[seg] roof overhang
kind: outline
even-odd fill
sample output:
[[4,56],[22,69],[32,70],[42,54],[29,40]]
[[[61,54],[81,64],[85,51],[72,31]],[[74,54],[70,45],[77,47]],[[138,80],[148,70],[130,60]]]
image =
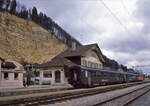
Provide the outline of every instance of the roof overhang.
[[15,71],[17,70],[3,70],[3,68],[0,72],[4,72],[13,73],[25,73],[25,71],[19,70]]

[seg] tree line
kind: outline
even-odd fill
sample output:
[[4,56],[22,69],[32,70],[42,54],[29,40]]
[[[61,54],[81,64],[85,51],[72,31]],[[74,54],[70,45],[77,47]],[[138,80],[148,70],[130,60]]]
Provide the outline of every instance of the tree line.
[[56,36],[58,39],[62,41],[70,47],[72,47],[72,43],[73,41],[76,42],[77,46],[81,46],[82,44],[77,40],[69,34],[56,23],[49,17],[45,14],[43,12],[39,12],[39,14],[37,8],[35,7],[28,9],[27,9],[25,5],[21,5],[18,1],[17,3],[16,0],[0,0],[0,11],[4,11],[9,12],[9,13],[17,16],[26,20],[30,20],[33,21],[48,31],[52,33],[52,35]]
[[129,68],[126,66],[122,64],[119,64],[117,61],[110,59],[104,55],[103,54],[104,61],[105,59],[104,67],[110,67],[112,69],[117,70],[119,68],[123,69],[126,73],[127,72],[139,74],[140,73],[131,68]]

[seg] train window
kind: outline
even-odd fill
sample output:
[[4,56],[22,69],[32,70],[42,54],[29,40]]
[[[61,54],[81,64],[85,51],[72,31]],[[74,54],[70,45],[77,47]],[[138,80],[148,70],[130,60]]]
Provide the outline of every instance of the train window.
[[98,76],[100,77],[101,76],[101,72],[98,72]]
[[96,72],[93,72],[93,76],[96,76]]
[[96,76],[99,76],[99,72],[96,71]]
[[109,78],[111,75],[111,73],[106,73]]
[[106,75],[106,73],[103,73],[104,78]]

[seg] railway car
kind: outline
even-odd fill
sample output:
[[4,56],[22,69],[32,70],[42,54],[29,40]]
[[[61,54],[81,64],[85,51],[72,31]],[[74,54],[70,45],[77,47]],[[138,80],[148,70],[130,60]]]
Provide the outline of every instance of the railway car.
[[87,87],[91,87],[99,85],[105,85],[109,84],[122,83],[129,82],[138,81],[139,75],[137,74],[130,73],[124,72],[120,72],[108,70],[104,70],[89,68],[81,66],[77,66],[79,67],[73,67],[69,72],[69,83],[75,87],[76,88]]
[[138,81],[138,76],[140,75],[137,74],[124,72],[125,75],[126,73],[126,82],[133,82]]
[[139,75],[138,77],[138,81],[143,81],[144,79],[144,75]]

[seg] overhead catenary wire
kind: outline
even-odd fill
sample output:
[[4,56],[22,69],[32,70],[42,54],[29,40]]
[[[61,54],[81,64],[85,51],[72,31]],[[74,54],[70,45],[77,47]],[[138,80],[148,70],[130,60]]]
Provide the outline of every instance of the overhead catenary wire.
[[110,13],[116,20],[124,29],[126,32],[130,33],[128,29],[121,21],[115,14],[115,13],[112,12],[112,11],[106,4],[103,0],[98,0],[102,3],[100,4],[104,4],[103,5]]
[[[110,8],[109,10],[109,8],[103,0],[98,0],[101,1],[105,8],[108,9],[108,10],[111,14],[123,28],[125,31],[129,33],[129,30],[128,29],[120,20],[115,14],[115,13],[112,12]],[[85,21],[86,20],[81,19],[81,22],[87,25],[91,27],[89,28],[92,28],[94,30],[96,29],[91,26],[89,25],[90,24]],[[83,35],[81,35],[81,42],[83,39]],[[91,29],[90,31],[88,30],[86,31],[91,32]],[[85,39],[84,38],[84,40],[85,40]]]
[[[129,17],[131,16],[131,12],[130,14],[129,10],[125,4],[124,0],[121,0],[121,3],[124,9],[127,13]],[[133,24],[137,27],[138,27],[136,23],[130,18],[130,20],[131,20]],[[140,33],[139,29],[138,32]]]
[[121,4],[122,4],[124,9],[127,13],[130,17],[130,13],[127,7],[124,2],[124,0],[121,0]]

